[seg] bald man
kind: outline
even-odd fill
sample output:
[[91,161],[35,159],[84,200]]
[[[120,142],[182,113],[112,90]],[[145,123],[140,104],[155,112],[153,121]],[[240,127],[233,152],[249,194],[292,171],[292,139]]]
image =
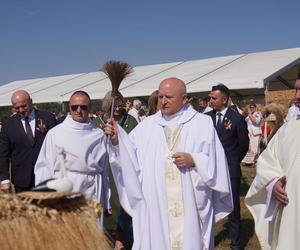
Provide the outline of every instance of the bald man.
[[[72,93],[69,103],[70,115],[66,116],[65,120],[49,131],[44,141],[34,169],[35,175],[35,182],[38,185],[52,178],[59,179],[64,173],[61,172],[61,155],[57,154],[58,149],[63,151],[65,166],[67,170],[67,177],[73,184],[72,192],[82,192],[87,199],[94,198],[106,209],[108,208],[108,192],[109,182],[107,177],[108,163],[108,159],[106,151],[106,137],[102,130],[93,125],[89,117],[92,108],[89,94],[81,90]],[[99,222],[102,223],[102,217]]]
[[133,222],[134,242],[133,249],[214,249],[213,224],[232,210],[232,204],[229,175],[224,151],[218,138],[211,118],[196,111],[187,102],[186,87],[182,80],[175,78],[169,78],[162,81],[159,87],[158,99],[160,110],[155,114],[146,118],[137,125],[128,136],[116,123],[106,125],[105,132],[111,137],[110,160],[121,203],[124,208],[132,217]]
[[[32,101],[29,94],[24,90],[19,90],[14,92],[11,99],[14,114],[3,122],[3,124],[0,135],[0,172],[1,190],[8,193],[11,189],[11,183],[14,183],[15,191],[18,192],[25,191],[31,189],[34,185],[34,166],[47,131],[56,125],[55,117],[52,113],[38,110],[32,107]],[[10,177],[9,170],[11,165],[11,175]]]

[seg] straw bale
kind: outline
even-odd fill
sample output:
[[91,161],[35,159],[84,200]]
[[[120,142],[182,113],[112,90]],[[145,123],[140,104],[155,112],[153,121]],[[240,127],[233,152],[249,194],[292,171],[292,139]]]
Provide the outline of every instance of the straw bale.
[[102,231],[97,224],[97,218],[95,208],[95,203],[88,201],[83,196],[70,196],[70,194],[61,195],[55,199],[52,197],[48,199],[34,198],[30,194],[26,195],[6,194],[0,193],[0,246],[1,250],[12,249],[18,249],[34,250],[45,249],[49,250],[64,249],[80,250],[93,249],[112,249]]

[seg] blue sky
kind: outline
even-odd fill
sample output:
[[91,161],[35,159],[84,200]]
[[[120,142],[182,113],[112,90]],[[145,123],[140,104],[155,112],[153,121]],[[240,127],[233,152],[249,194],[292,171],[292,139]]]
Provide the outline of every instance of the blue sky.
[[111,0],[106,1],[96,0],[0,0],[0,85],[11,81],[51,76],[95,71],[107,60],[114,59],[126,61],[133,66],[189,60],[251,52],[300,47],[299,15],[300,1],[296,0],[275,1],[267,0],[236,1],[226,0],[189,1]]

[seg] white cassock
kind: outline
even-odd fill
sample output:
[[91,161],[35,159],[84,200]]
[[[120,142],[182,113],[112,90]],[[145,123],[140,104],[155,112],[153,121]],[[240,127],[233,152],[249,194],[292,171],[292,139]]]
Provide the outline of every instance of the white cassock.
[[[263,249],[299,249],[300,223],[299,211],[300,205],[300,186],[299,182],[300,170],[299,164],[300,160],[300,120],[291,120],[280,128],[269,143],[267,147],[260,156],[257,162],[257,167],[256,176],[246,196],[245,201],[248,208],[254,217],[256,234]],[[289,199],[289,204],[284,207],[272,196],[270,202],[267,201],[268,195],[267,186],[275,179],[286,175],[287,181],[285,188]],[[268,212],[274,210],[274,218],[270,221],[265,219],[271,216]]]
[[292,105],[288,110],[288,115],[287,113],[286,120],[287,122],[292,120],[296,120],[298,115],[300,115],[300,111],[298,107],[294,105]]
[[[176,118],[178,122],[176,127],[167,128],[168,121],[162,115],[160,111],[154,115],[146,118],[128,136],[119,126],[119,145],[110,148],[109,156],[112,169],[122,206],[133,218],[134,243],[133,248],[146,250],[155,249],[214,249],[213,224],[230,213],[233,207],[228,169],[224,151],[214,129],[213,123],[210,117],[199,113],[189,105],[185,105]],[[186,152],[191,154],[195,163],[195,167],[177,168],[172,161],[171,155],[176,152]]]
[[57,148],[63,148],[65,157],[65,165],[67,169],[67,177],[72,181],[73,187],[73,192],[81,192],[88,198],[95,198],[101,203],[103,207],[107,208],[108,182],[107,176],[108,160],[105,144],[105,136],[102,130],[96,127],[91,123],[80,123],[73,120],[71,116],[67,116],[65,120],[60,124],[53,128],[48,132],[44,141],[37,160],[34,171],[35,175],[35,184],[37,185],[43,181],[52,178],[56,178],[57,179],[61,177],[60,166],[61,159],[57,153]]

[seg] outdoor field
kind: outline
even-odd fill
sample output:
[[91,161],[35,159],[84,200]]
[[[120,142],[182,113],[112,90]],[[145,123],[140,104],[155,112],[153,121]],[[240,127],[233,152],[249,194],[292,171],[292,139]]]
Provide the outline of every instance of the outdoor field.
[[[260,245],[254,232],[254,222],[250,213],[246,207],[245,208],[244,199],[249,187],[252,182],[253,178],[254,178],[256,169],[247,167],[241,167],[243,176],[241,186],[241,200],[240,198],[241,206],[241,218],[242,222],[241,235],[242,244],[245,248],[245,250],[256,250],[260,249]],[[221,221],[216,225],[215,230],[215,249],[220,250],[226,249],[230,249],[230,241],[227,234],[228,219],[226,218]]]

